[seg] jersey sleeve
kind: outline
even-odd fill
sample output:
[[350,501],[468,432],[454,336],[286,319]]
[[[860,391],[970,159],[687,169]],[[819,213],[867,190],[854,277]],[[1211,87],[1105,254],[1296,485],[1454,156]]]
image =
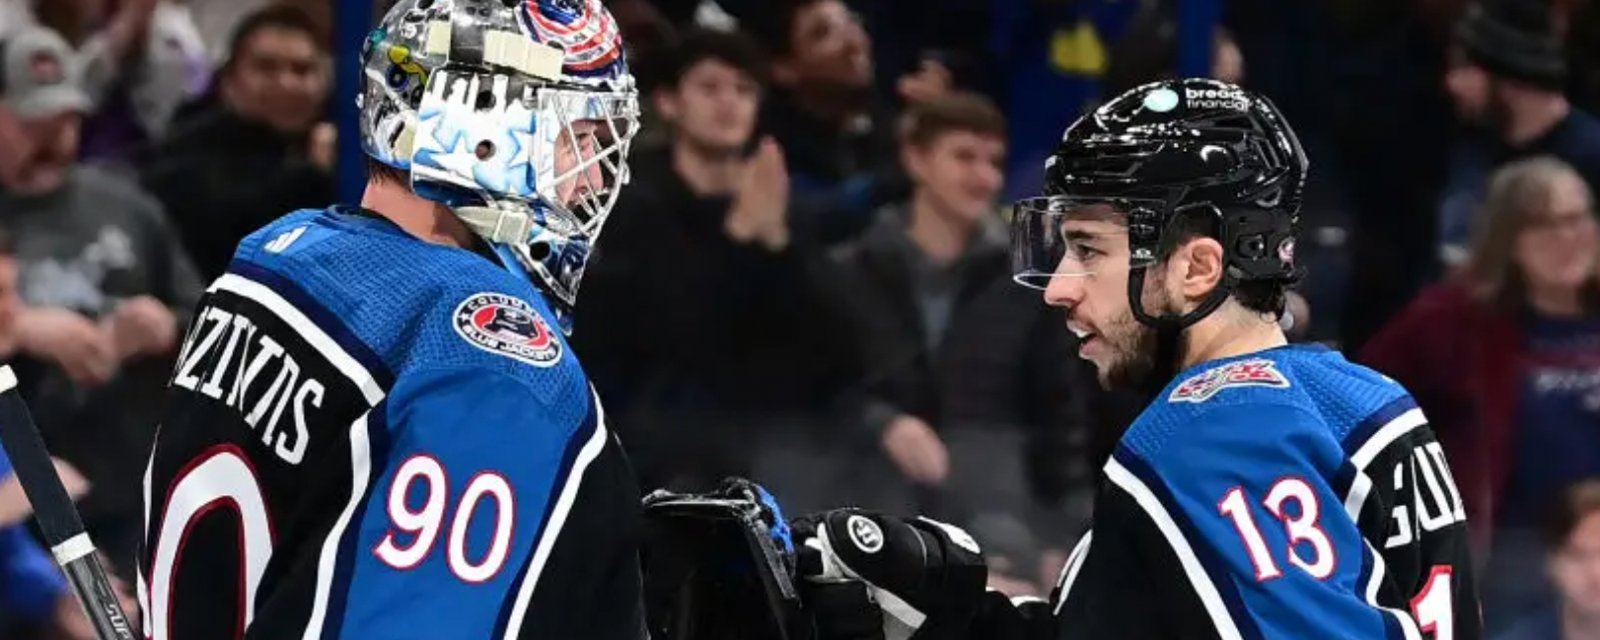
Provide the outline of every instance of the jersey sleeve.
[[585,419],[562,421],[571,411],[546,406],[529,382],[502,371],[464,368],[403,374],[381,409],[389,441],[374,453],[374,481],[360,517],[359,537],[348,587],[339,591],[345,600],[339,638],[504,638],[508,618],[522,619],[536,582],[569,580],[570,576],[540,575],[562,530],[587,459],[592,461],[606,442],[596,403],[591,402]]
[[[49,556],[20,523],[0,528],[0,609],[14,612],[31,620],[41,620],[51,615],[57,600],[67,592],[66,580]],[[4,451],[0,449],[0,481],[12,481],[14,469]]]
[[[1138,441],[1121,444],[1106,465],[1107,493],[1124,505],[1122,521],[1096,524],[1095,540],[1147,540],[1139,567],[1155,585],[1143,595],[1158,607],[1167,607],[1170,621],[1189,629],[1210,629],[1217,638],[1301,637],[1338,630],[1352,638],[1418,638],[1417,631],[1408,613],[1379,607],[1370,586],[1382,560],[1365,539],[1330,483],[1344,462],[1341,448],[1310,412],[1293,405],[1252,403],[1212,406],[1173,425],[1173,432],[1156,446],[1141,447]],[[1138,611],[1137,603],[1119,603],[1114,609]],[[1139,590],[1119,589],[1113,591],[1139,597]]]

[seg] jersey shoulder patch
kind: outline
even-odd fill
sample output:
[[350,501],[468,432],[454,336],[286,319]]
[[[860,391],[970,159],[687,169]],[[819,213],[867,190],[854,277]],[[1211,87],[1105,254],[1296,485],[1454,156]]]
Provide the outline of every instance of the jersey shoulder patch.
[[1278,369],[1276,361],[1264,358],[1253,358],[1224,363],[1192,375],[1176,385],[1168,396],[1168,402],[1203,403],[1216,396],[1219,392],[1232,387],[1257,387],[1288,388],[1291,381]]
[[332,209],[299,211],[257,231],[242,249],[236,268],[304,292],[304,298],[323,311],[319,314],[365,345],[398,377],[425,362],[440,367],[487,367],[519,375],[560,370],[573,361],[552,311],[535,286],[507,270],[500,263],[473,252],[420,241],[380,219]]
[[531,304],[515,296],[494,292],[480,292],[468,296],[455,306],[452,316],[452,325],[456,333],[474,347],[539,367],[551,367],[561,360],[564,350],[562,343],[556,337],[549,324]]

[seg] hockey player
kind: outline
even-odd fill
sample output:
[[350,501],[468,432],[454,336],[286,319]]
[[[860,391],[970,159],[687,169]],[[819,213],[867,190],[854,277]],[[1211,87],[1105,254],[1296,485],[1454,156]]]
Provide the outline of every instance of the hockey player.
[[563,333],[587,255],[617,195],[637,117],[636,90],[625,66],[617,25],[598,0],[400,0],[364,44],[360,134],[372,162],[362,206],[296,211],[247,237],[199,305],[172,378],[169,401],[144,480],[146,529],[138,582],[149,638],[446,638],[635,639],[643,636],[638,553],[639,490]]
[[[1481,633],[1462,502],[1436,439],[1409,395],[1398,384],[1327,349],[1288,345],[1276,321],[1287,285],[1295,281],[1294,230],[1308,164],[1294,134],[1269,100],[1237,87],[1209,80],[1181,80],[1142,85],[1074,123],[1046,167],[1047,196],[1019,203],[1013,223],[1018,282],[1038,287],[1082,340],[1081,356],[1095,363],[1103,384],[1159,390],[1104,466],[1093,526],[1071,555],[1049,602],[1010,603],[972,577],[978,549],[961,531],[921,519],[909,521],[853,510],[830,511],[796,523],[797,534],[816,555],[809,563],[812,582],[864,582],[881,611],[887,636],[999,638],[1364,638],[1476,640]],[[813,613],[838,621],[860,613],[847,611]]]

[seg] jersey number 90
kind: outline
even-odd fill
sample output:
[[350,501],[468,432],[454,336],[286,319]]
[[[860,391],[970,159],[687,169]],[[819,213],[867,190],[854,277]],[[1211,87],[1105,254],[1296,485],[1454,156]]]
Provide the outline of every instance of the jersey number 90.
[[[469,481],[450,520],[446,551],[447,564],[454,575],[466,583],[481,583],[490,580],[502,570],[509,553],[514,521],[515,505],[512,489],[504,477],[494,472],[480,472]],[[447,474],[438,460],[424,453],[405,460],[396,471],[387,499],[387,508],[391,527],[373,551],[376,556],[390,567],[401,570],[414,569],[430,555],[446,521],[449,492]],[[494,518],[491,540],[487,552],[476,560],[470,558],[467,548],[467,534],[474,516],[484,501],[492,502]],[[424,496],[420,509],[412,509],[406,502],[415,486],[420,486]]]
[[[154,549],[148,609],[153,639],[164,640],[170,636],[169,615],[173,597],[173,568],[180,563],[184,540],[195,522],[220,507],[234,511],[239,521],[243,608],[237,626],[241,635],[252,621],[255,594],[273,550],[276,535],[255,472],[244,453],[232,445],[222,445],[203,452],[175,480],[167,496],[159,536]],[[509,553],[514,517],[514,496],[507,480],[495,472],[481,472],[470,480],[450,521],[446,555],[448,567],[462,581],[476,584],[490,580],[503,568]],[[391,526],[373,552],[390,567],[405,570],[418,566],[431,552],[444,526],[449,492],[445,470],[439,462],[428,455],[417,455],[400,464],[386,500]],[[474,517],[485,500],[493,503],[493,532],[488,551],[479,559],[468,557],[467,534]],[[420,482],[425,498],[419,511],[407,506],[407,494]]]

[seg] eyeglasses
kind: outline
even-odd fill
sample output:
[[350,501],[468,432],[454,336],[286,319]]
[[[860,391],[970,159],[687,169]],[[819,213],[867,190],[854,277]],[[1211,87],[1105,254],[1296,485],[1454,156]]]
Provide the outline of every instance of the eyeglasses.
[[1532,233],[1550,234],[1568,230],[1581,230],[1594,228],[1596,223],[1595,213],[1589,209],[1578,211],[1553,212],[1529,215],[1524,224],[1523,230]]

